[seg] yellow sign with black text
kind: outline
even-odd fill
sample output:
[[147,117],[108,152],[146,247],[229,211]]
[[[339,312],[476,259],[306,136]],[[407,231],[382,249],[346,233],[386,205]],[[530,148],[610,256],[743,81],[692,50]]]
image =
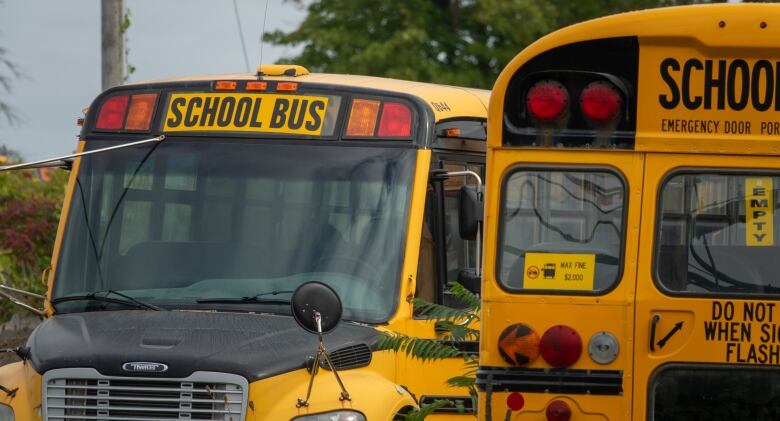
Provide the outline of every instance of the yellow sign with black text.
[[670,138],[678,142],[685,138],[706,138],[733,142],[738,139],[780,140],[780,65],[772,54],[758,55],[759,50],[742,55],[730,50],[706,50],[712,55],[704,55],[701,50],[682,45],[663,45],[644,46],[640,60],[637,131],[656,138]]
[[773,181],[771,177],[751,177],[745,179],[746,233],[746,242],[747,246],[770,246],[774,245],[773,215],[774,211],[773,186]]
[[325,96],[283,95],[277,94],[183,93],[172,94],[164,124],[164,132],[252,132],[276,134],[320,135],[324,124],[329,98]]
[[594,286],[595,260],[595,254],[532,253],[525,254],[523,287],[527,289],[568,290],[593,290]]

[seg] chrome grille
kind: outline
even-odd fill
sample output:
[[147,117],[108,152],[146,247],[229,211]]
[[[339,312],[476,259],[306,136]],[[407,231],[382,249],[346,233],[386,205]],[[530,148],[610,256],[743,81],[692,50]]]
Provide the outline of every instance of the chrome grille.
[[49,421],[82,420],[207,420],[240,421],[244,419],[248,384],[243,377],[231,374],[208,372],[197,372],[186,378],[145,378],[104,376],[93,369],[75,368],[52,370],[46,373],[43,378],[44,398],[44,420]]

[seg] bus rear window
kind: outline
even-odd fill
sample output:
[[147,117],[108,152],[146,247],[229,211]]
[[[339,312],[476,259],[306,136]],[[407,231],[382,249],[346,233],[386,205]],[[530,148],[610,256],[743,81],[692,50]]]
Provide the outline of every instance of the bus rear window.
[[713,366],[669,366],[661,370],[652,380],[648,420],[659,421],[698,420],[780,420],[780,371],[776,368],[745,368]]
[[656,278],[666,290],[676,293],[736,295],[763,295],[780,293],[780,280],[777,276],[775,267],[780,258],[778,243],[778,196],[775,189],[780,185],[780,177],[776,174],[719,174],[710,172],[677,174],[667,179],[662,188],[655,261]]
[[498,264],[498,278],[506,289],[529,291],[536,290],[564,293],[599,293],[609,289],[619,280],[623,242],[623,223],[625,215],[625,182],[612,171],[595,169],[582,171],[570,169],[550,170],[531,168],[514,170],[504,181]]

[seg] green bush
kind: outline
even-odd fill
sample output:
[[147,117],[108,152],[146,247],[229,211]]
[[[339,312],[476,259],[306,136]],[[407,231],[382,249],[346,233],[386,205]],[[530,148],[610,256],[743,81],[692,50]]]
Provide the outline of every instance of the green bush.
[[[40,280],[42,271],[50,266],[52,251],[69,172],[57,169],[39,171],[35,170],[13,171],[0,173],[0,272],[4,275],[0,281],[17,288],[38,293],[44,293],[44,287]],[[18,308],[3,298],[0,302],[0,321],[7,320]]]

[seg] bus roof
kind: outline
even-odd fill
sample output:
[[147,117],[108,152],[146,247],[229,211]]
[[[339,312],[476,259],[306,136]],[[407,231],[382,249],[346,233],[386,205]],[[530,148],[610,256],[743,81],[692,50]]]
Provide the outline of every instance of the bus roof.
[[[328,85],[337,85],[380,90],[409,95],[417,96],[430,106],[437,122],[443,120],[461,117],[480,118],[487,118],[487,108],[491,91],[485,90],[443,85],[369,76],[319,73],[313,73],[296,76],[263,76],[262,80],[279,81],[290,81]],[[127,86],[154,83],[167,83],[201,81],[228,80],[258,80],[256,73],[236,73],[234,74],[204,75],[136,82]]]
[[[639,50],[635,91],[636,97],[636,150],[726,153],[761,153],[780,154],[780,79],[780,49],[777,42],[780,38],[780,4],[719,4],[685,6],[646,10],[626,13],[591,20],[556,31],[540,39],[519,53],[504,69],[496,82],[490,102],[490,119],[503,119],[507,89],[516,73],[535,58],[559,47],[595,40],[626,38],[635,38]],[[502,124],[494,124],[489,126],[488,141],[490,147],[502,147]],[[623,51],[603,51],[603,59],[618,60]],[[568,62],[575,66],[578,60],[601,61],[592,57],[570,57]],[[676,103],[659,104],[659,97],[668,98],[677,97]]]

